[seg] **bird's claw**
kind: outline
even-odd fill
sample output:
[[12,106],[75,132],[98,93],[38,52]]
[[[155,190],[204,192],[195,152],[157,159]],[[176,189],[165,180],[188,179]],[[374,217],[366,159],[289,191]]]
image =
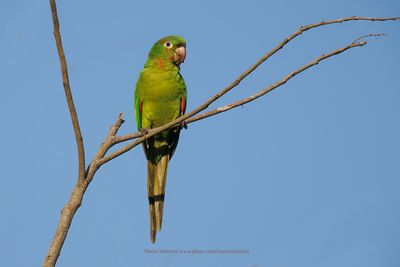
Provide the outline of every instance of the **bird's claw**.
[[143,128],[141,129],[140,130],[140,131],[143,137],[144,136],[148,134],[148,129],[147,128]]

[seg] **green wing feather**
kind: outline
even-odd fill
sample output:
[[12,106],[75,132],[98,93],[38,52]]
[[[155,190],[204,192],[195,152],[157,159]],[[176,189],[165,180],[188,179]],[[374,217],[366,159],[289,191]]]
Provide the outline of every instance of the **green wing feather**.
[[137,94],[135,89],[134,105],[135,109],[135,114],[137,125],[138,130],[140,130],[142,127],[142,115],[140,109],[140,98]]

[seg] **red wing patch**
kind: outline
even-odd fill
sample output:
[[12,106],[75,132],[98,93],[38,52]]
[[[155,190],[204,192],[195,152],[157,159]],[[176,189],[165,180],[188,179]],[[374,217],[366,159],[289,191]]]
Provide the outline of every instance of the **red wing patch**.
[[140,114],[142,114],[143,103],[142,99],[140,99],[139,110]]
[[182,94],[181,101],[181,115],[183,115],[185,111],[185,99],[183,95]]

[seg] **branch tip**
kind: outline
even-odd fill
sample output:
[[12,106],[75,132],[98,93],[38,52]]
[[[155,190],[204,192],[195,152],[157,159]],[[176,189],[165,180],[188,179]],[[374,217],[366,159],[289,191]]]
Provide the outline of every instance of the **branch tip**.
[[125,122],[124,117],[123,119],[124,113],[122,112],[120,112],[118,117],[117,124],[118,128]]
[[[353,41],[353,44],[357,43],[361,40],[369,37],[375,37],[376,40],[378,37],[387,36],[389,35],[385,33],[376,33],[374,34],[370,34],[364,35],[360,37],[359,37]],[[363,45],[367,43],[367,41],[363,41],[365,42],[361,42],[359,43],[364,43]]]

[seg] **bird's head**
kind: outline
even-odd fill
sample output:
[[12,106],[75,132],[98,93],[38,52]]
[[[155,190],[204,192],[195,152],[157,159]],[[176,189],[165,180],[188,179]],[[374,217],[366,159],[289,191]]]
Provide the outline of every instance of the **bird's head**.
[[161,39],[154,44],[149,53],[148,59],[148,63],[157,66],[161,68],[165,68],[171,65],[179,67],[181,63],[183,63],[186,57],[186,42],[182,37],[178,36],[168,36]]

